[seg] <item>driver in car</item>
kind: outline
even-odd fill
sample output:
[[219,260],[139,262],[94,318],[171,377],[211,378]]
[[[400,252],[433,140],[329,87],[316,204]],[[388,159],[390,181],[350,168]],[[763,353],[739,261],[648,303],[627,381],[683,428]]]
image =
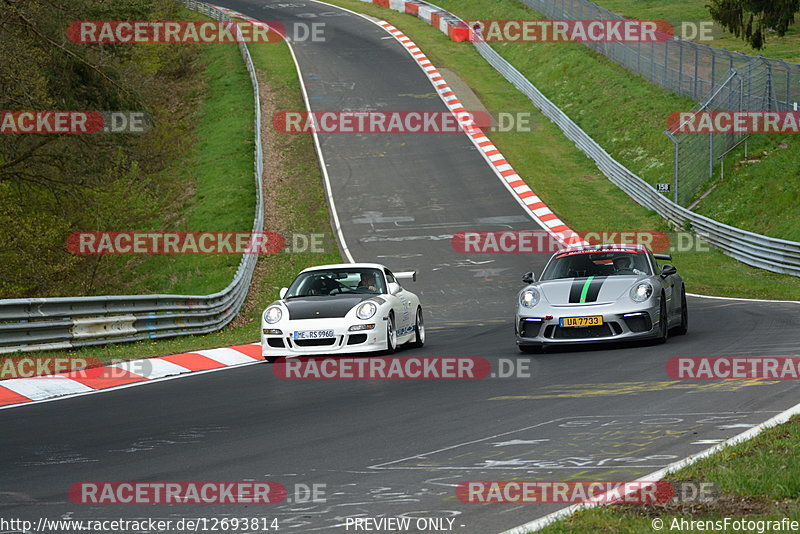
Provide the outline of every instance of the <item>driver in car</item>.
[[377,291],[377,285],[374,273],[370,272],[366,272],[360,274],[360,281],[357,288],[362,289],[360,288],[366,289],[370,291]]
[[633,267],[633,258],[629,255],[621,255],[613,258],[614,274],[624,275],[629,274],[643,275],[645,273]]
[[308,295],[329,295],[332,290],[336,288],[336,284],[329,278],[325,276],[320,276],[315,279],[311,285],[307,292]]

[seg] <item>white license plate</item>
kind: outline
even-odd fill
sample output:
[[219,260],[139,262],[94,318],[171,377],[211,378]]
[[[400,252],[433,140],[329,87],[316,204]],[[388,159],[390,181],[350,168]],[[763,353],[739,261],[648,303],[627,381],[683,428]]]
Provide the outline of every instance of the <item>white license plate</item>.
[[327,338],[331,338],[335,337],[333,330],[313,330],[309,331],[294,331],[294,340],[318,339]]

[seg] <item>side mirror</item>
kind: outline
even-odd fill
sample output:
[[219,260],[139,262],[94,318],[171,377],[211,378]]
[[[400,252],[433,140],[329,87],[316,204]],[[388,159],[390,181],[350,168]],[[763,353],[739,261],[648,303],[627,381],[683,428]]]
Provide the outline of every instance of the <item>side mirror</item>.
[[524,283],[529,284],[535,282],[535,276],[533,272],[528,272],[523,275],[522,280]]
[[284,287],[280,289],[279,296],[280,299],[283,299],[288,291],[288,288]]
[[669,276],[677,273],[677,268],[669,264],[665,264],[662,268],[660,275],[663,279]]
[[390,282],[392,283],[388,283],[388,293],[394,295],[395,295],[400,292],[401,288],[399,284],[395,282]]

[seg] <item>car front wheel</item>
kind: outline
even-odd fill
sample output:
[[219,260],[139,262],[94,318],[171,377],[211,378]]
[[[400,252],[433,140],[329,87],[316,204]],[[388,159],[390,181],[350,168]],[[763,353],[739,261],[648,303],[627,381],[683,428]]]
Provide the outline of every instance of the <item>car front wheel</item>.
[[396,345],[397,341],[396,332],[394,326],[394,316],[390,315],[387,321],[387,332],[386,330],[387,343],[386,354],[393,354],[396,350]]
[[413,341],[409,343],[410,346],[419,348],[423,346],[425,342],[425,330],[423,317],[421,308],[417,308],[416,318],[415,325],[415,337]]
[[666,343],[668,336],[668,320],[667,309],[664,295],[662,293],[660,301],[660,309],[659,330],[659,334],[655,341],[659,344]]
[[682,288],[681,297],[681,324],[672,331],[678,335],[685,335],[688,331],[688,310],[686,300],[686,295],[685,288]]

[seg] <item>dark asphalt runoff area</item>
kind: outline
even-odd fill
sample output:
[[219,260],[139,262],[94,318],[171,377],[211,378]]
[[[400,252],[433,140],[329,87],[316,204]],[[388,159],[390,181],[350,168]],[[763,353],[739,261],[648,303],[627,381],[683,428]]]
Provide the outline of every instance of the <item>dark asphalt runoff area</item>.
[[[278,518],[281,532],[366,532],[347,525],[347,519],[393,517],[440,519],[423,530],[370,530],[380,532],[491,534],[500,532],[559,509],[561,504],[464,504],[455,497],[456,485],[469,480],[627,480],[638,478],[750,428],[799,402],[800,394],[796,381],[672,381],[664,370],[669,358],[679,356],[786,356],[798,354],[800,322],[798,305],[689,298],[690,332],[660,345],[646,344],[558,349],[535,355],[519,354],[514,342],[513,315],[522,273],[541,270],[548,255],[465,255],[452,249],[449,236],[461,230],[540,229],[507,191],[465,135],[328,135],[319,136],[345,241],[356,261],[378,261],[397,271],[417,269],[418,281],[404,284],[422,297],[429,337],[424,349],[401,349],[398,356],[475,356],[490,360],[495,376],[481,380],[282,380],[264,363],[0,411],[0,517],[29,519],[144,518]],[[219,0],[222,5],[262,20],[326,22],[333,30],[327,43],[304,42],[293,45],[313,110],[446,110],[422,71],[397,42],[373,23],[338,9],[303,0],[291,2]],[[277,505],[80,505],[69,500],[69,486],[85,481],[274,481],[290,489],[290,500]],[[321,494],[315,502],[306,502],[304,488],[316,485]]]

